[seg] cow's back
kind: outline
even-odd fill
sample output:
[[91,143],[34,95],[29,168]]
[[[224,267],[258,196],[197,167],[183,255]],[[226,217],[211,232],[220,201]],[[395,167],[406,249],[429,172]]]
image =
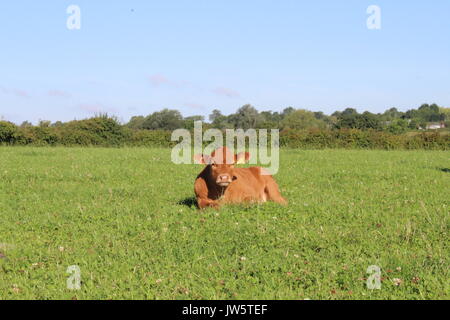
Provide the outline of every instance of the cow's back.
[[264,193],[265,187],[265,181],[261,173],[261,167],[252,167],[250,168],[235,168],[234,172],[237,179],[229,186],[224,194],[224,201],[227,202],[234,203],[252,201],[266,201]]

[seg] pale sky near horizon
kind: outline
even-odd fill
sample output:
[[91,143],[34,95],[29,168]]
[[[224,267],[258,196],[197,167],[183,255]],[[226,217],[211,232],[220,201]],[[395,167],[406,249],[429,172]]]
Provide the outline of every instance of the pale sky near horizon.
[[[198,114],[207,116],[215,107],[227,115],[248,102],[260,110],[280,111],[289,106],[330,113],[350,106],[361,111],[381,112],[391,107],[407,110],[428,102],[450,107],[450,1],[330,0],[303,1],[295,0],[201,0],[183,1],[141,0],[113,1],[101,0],[41,1],[7,0],[0,2],[0,118],[19,123],[23,121],[83,119],[100,112],[107,112],[126,122],[132,115],[146,115],[164,108],[178,109],[186,116]],[[71,3],[81,8],[81,30],[68,30],[66,9]],[[366,25],[368,5],[378,5],[381,9],[381,30],[369,30]]]

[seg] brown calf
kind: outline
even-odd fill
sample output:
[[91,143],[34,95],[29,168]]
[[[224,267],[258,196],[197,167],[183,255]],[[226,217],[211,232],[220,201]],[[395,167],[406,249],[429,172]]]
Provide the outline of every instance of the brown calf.
[[225,146],[214,151],[211,156],[205,155],[198,155],[194,156],[194,160],[198,163],[207,165],[197,177],[194,186],[198,207],[202,209],[209,207],[217,208],[222,204],[233,203],[274,201],[281,204],[287,204],[286,200],[281,195],[278,186],[274,179],[271,175],[262,175],[264,169],[260,167],[242,168],[235,168],[234,164],[247,162],[251,155],[247,152],[243,152],[236,155],[232,154]]

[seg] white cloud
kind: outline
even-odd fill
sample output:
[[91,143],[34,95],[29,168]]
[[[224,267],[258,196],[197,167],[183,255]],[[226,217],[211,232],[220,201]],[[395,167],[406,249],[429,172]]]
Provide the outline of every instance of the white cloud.
[[70,98],[71,96],[71,94],[65,91],[59,90],[49,90],[48,93],[49,96],[55,97]]
[[240,94],[236,91],[232,89],[224,87],[218,87],[214,89],[213,92],[218,95],[223,96],[230,98],[239,98],[240,96]]

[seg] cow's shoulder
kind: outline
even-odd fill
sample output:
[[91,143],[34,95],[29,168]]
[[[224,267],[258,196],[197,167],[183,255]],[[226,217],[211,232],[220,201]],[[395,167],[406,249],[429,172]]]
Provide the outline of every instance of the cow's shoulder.
[[241,168],[237,169],[240,176],[248,180],[252,180],[258,182],[263,180],[262,175],[262,171],[260,170],[264,170],[263,168],[259,167],[251,167],[247,168]]
[[248,169],[254,176],[259,177],[261,174],[261,168],[259,167],[249,167]]
[[260,167],[251,167],[249,168],[248,168],[252,173],[254,175],[257,177],[264,176],[270,176],[270,174],[268,170],[264,168]]

